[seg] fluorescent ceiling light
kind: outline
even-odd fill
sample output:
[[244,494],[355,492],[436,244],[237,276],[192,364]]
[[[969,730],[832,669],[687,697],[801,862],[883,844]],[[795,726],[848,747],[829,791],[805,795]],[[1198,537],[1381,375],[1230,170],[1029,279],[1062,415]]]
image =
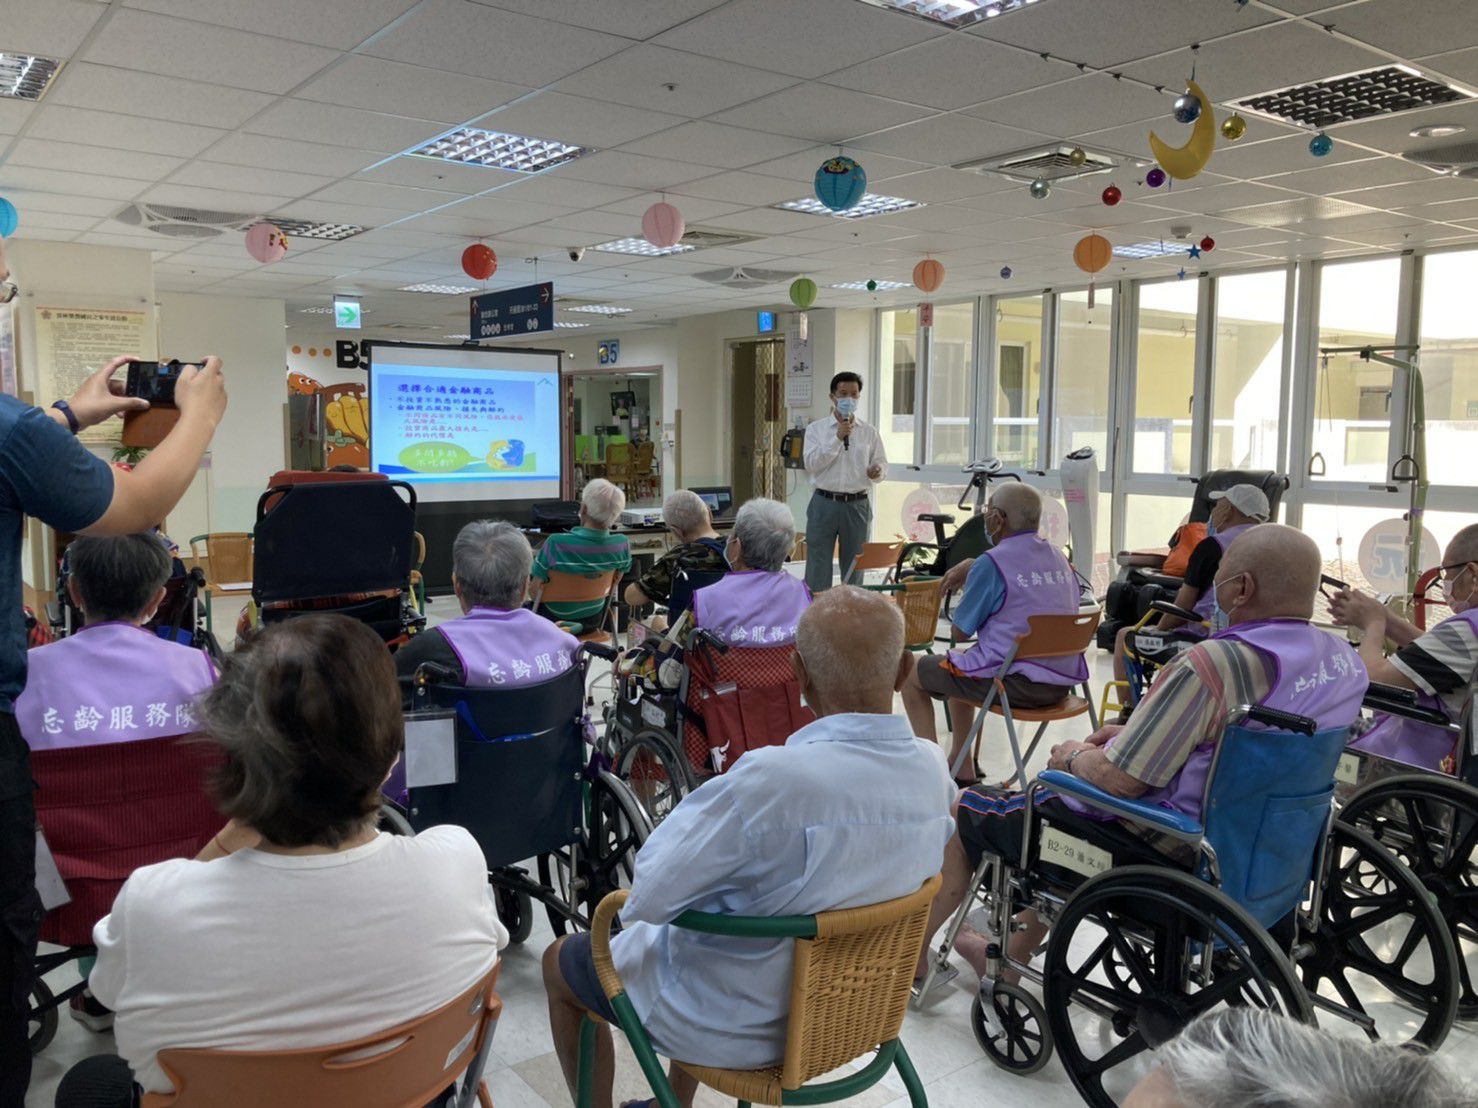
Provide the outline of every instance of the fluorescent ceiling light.
[[858,219],[893,213],[925,206],[923,203],[902,198],[865,193],[859,202],[845,211],[832,211],[814,197],[805,197],[780,203],[773,206],[784,210],[849,219]]
[[910,287],[908,283],[888,280],[878,280],[874,282],[874,289],[869,290],[866,281],[854,281],[832,284],[826,287],[839,290],[862,291],[890,291]]
[[409,156],[425,157],[525,173],[536,173],[573,160],[591,152],[589,148],[563,142],[464,127],[455,130],[407,152]]
[[52,82],[62,63],[56,60],[24,53],[0,52],[0,96],[30,101],[38,101]]
[[871,5],[897,11],[950,27],[964,27],[1036,4],[1039,0],[863,0]]
[[1457,124],[1434,124],[1415,128],[1409,132],[1409,137],[1423,139],[1450,137],[1464,132],[1467,127]]
[[1133,259],[1139,259],[1180,255],[1188,253],[1188,247],[1181,243],[1157,241],[1125,245],[1114,246],[1112,252],[1114,256]]
[[480,291],[479,286],[467,286],[430,282],[401,286],[400,291],[420,293],[451,295],[465,294]]
[[584,304],[573,306],[568,306],[563,309],[570,312],[578,312],[610,316],[630,313],[635,310],[629,307],[603,304]]
[[444,338],[454,340],[463,341],[470,340],[470,335],[465,333],[460,334],[450,334],[444,335]]
[[[300,313],[305,314],[312,314],[331,315],[335,314],[335,308],[331,306],[312,306],[299,309]],[[361,314],[367,314],[372,313],[373,309],[361,307]]]
[[647,257],[659,257],[694,251],[695,247],[681,242],[667,247],[658,247],[643,238],[625,238],[596,245],[592,248],[598,251]]
[[569,321],[555,321],[554,326],[558,329],[575,329],[588,327],[590,324],[585,322]]

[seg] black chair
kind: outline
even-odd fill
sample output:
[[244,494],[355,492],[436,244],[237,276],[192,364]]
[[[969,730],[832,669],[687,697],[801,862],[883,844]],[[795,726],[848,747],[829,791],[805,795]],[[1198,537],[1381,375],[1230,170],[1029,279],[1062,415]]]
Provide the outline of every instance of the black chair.
[[677,619],[691,607],[694,593],[721,580],[727,574],[727,570],[694,570],[680,569],[673,582],[668,602],[668,612],[669,624],[675,623]]

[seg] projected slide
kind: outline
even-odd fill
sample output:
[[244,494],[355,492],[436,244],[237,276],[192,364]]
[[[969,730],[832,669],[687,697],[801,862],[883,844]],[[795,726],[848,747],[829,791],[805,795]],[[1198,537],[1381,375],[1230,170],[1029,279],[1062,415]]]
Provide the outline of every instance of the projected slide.
[[540,500],[558,497],[561,473],[558,354],[538,352],[509,352],[426,346],[377,346],[372,351],[369,392],[371,405],[370,454],[372,470],[415,484],[419,497],[431,501]]

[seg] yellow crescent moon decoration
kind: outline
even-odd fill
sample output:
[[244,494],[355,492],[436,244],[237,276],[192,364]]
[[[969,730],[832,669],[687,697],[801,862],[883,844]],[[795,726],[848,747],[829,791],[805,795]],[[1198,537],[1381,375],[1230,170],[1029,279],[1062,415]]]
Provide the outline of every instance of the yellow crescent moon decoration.
[[1214,150],[1217,128],[1212,104],[1203,91],[1194,81],[1188,80],[1186,88],[1200,101],[1201,111],[1195,123],[1191,137],[1182,147],[1170,147],[1151,132],[1149,136],[1150,148],[1157,162],[1171,178],[1187,180],[1195,177],[1205,168]]

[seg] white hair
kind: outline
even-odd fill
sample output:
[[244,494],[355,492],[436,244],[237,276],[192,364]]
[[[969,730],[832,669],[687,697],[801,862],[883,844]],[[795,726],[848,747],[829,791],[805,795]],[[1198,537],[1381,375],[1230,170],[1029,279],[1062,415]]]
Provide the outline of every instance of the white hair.
[[745,503],[736,515],[732,534],[741,544],[743,561],[746,567],[756,570],[779,571],[789,557],[795,546],[796,527],[793,514],[786,504],[771,499],[755,498]]
[[893,689],[904,651],[905,625],[899,606],[878,593],[843,584],[820,594],[804,612],[797,627],[796,648],[817,691],[833,703],[858,703]]
[[711,524],[708,506],[696,493],[686,489],[678,489],[668,495],[663,502],[663,521],[669,529],[682,536],[689,536]]
[[1036,532],[1040,526],[1042,507],[1042,496],[1034,487],[1018,482],[1008,482],[997,486],[991,495],[989,505],[1005,516],[1007,530],[1011,532]]
[[523,603],[533,557],[531,547],[526,537],[511,522],[473,521],[461,529],[453,544],[453,568],[462,598],[468,607],[517,608]]
[[1407,1108],[1455,1108],[1473,1103],[1471,1090],[1462,1089],[1430,1057],[1392,1045],[1334,1036],[1267,1010],[1240,1007],[1219,1009],[1192,1021],[1178,1037],[1159,1048],[1154,1055],[1182,1103],[1200,1108],[1384,1108],[1397,1104]]
[[587,484],[582,492],[581,504],[589,521],[600,529],[608,529],[615,525],[626,505],[624,492],[616,485],[605,479],[597,478]]

